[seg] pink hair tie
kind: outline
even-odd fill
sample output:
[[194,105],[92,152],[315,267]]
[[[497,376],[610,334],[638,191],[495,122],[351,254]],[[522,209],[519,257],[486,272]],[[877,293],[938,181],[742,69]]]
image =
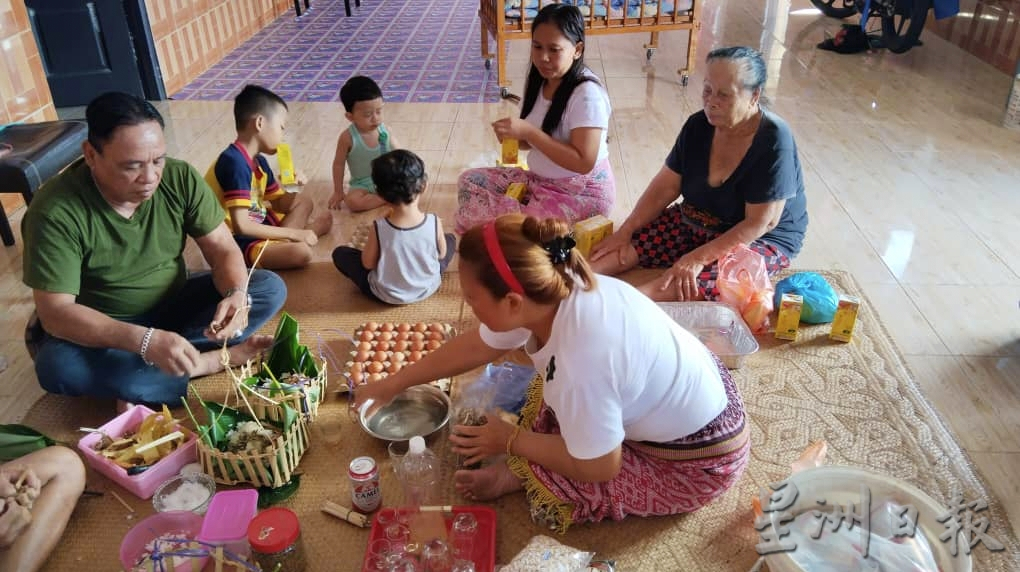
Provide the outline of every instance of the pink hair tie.
[[520,295],[524,296],[524,289],[514,275],[510,267],[500,246],[494,220],[483,227],[483,237],[487,252],[497,272],[510,290]]

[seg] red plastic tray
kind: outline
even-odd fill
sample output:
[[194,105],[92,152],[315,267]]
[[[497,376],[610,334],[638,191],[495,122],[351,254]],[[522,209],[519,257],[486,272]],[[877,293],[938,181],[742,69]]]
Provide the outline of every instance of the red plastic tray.
[[[473,553],[472,558],[476,567],[476,572],[493,572],[495,568],[496,550],[496,514],[493,509],[481,506],[454,506],[452,511],[443,514],[447,531],[450,532],[453,520],[459,513],[470,513],[474,515],[478,523],[478,529],[473,546]],[[363,560],[362,572],[373,572],[375,568],[370,568],[367,548],[374,540],[385,538],[385,534],[377,519],[373,519],[373,523],[369,539],[366,545],[366,554]],[[407,510],[388,507],[380,509],[379,514],[385,514],[393,516],[400,510]]]

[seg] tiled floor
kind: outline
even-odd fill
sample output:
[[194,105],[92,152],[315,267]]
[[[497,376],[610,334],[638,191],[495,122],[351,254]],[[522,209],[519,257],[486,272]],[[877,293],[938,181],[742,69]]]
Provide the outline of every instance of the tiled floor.
[[[1020,133],[999,127],[1011,78],[931,33],[924,36],[925,45],[901,56],[885,53],[843,56],[814,49],[824,30],[834,31],[839,23],[814,15],[807,1],[710,2],[705,8],[701,48],[742,43],[760,48],[769,60],[768,94],[773,108],[793,126],[805,172],[811,221],[805,246],[794,267],[848,270],[859,280],[919,382],[1010,514],[1015,530],[1020,530],[1020,355],[1020,238]],[[700,76],[696,71],[687,90],[678,86],[675,70],[683,64],[683,34],[665,34],[659,54],[647,65],[640,35],[591,38],[587,47],[588,64],[604,79],[613,103],[610,156],[620,190],[613,218],[622,220],[660,165],[687,115],[700,108]],[[456,205],[454,182],[465,167],[494,164],[498,148],[487,123],[513,112],[508,103],[440,104],[395,103],[386,106],[386,121],[405,145],[421,154],[429,168],[431,186],[425,205],[449,220]],[[0,422],[15,421],[40,394],[19,333],[31,308],[31,295],[20,283],[20,238],[18,247],[0,249],[0,354],[8,357],[10,369],[0,374]],[[229,102],[163,102],[171,153],[204,169],[233,137]],[[307,189],[323,206],[330,191],[330,165],[336,137],[346,124],[336,104],[300,103],[293,105],[288,129],[300,167],[312,177]],[[316,247],[317,259],[324,260],[364,216],[343,212],[335,213],[336,229]],[[526,65],[527,42],[512,43],[509,68],[518,87]],[[193,267],[201,263],[189,250]]]
[[275,91],[288,101],[326,102],[337,101],[340,87],[352,75],[369,75],[381,85],[387,102],[493,102],[499,99],[494,71],[487,70],[480,55],[479,40],[480,34],[476,0],[366,0],[349,18],[345,16],[342,0],[316,0],[312,9],[299,19],[285,14],[171,97],[186,100],[230,100],[246,83],[257,83]]

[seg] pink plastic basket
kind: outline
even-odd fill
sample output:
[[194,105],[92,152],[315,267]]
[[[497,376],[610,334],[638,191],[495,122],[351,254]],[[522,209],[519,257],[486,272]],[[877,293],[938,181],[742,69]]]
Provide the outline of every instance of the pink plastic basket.
[[[197,457],[196,446],[196,436],[193,432],[186,442],[144,472],[137,475],[128,475],[126,470],[98,454],[92,447],[101,439],[100,433],[91,433],[78,441],[78,447],[91,467],[140,498],[148,499],[161,484],[178,473],[183,466],[196,461]],[[135,405],[100,428],[102,432],[114,439],[135,431],[147,416],[156,412],[142,405]]]
[[[202,524],[202,517],[189,511],[171,511],[152,515],[142,520],[125,535],[120,546],[120,559],[124,569],[129,571],[145,565],[143,560],[154,547],[154,540],[165,535],[193,540],[197,537]],[[199,557],[195,559],[181,559],[182,565],[174,568],[168,561],[165,570],[191,571],[193,561],[195,569],[201,569],[209,557]],[[174,551],[185,548],[167,542],[160,544],[159,549],[163,551]]]

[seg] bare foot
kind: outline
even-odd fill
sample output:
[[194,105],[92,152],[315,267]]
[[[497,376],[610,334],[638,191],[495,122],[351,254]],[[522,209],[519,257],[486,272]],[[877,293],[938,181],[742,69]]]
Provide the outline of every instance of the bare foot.
[[513,474],[505,462],[496,462],[481,469],[475,470],[459,470],[454,473],[456,490],[465,498],[474,501],[484,501],[496,499],[502,496],[522,489],[524,484]]
[[330,232],[333,225],[333,218],[331,213],[322,213],[312,219],[309,225],[309,229],[314,231],[320,237]]
[[244,364],[272,346],[273,342],[273,336],[269,335],[253,335],[241,343],[228,348],[230,364],[234,366]]

